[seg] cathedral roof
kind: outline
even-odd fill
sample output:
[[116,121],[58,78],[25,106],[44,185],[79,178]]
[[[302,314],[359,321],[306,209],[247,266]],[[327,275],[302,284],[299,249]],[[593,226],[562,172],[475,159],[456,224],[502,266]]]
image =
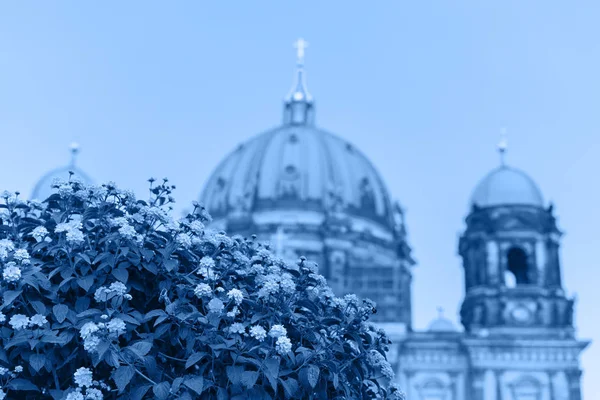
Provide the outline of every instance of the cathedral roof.
[[490,172],[484,179],[482,179],[474,191],[471,199],[471,203],[480,207],[488,207],[504,205],[527,205],[543,207],[544,203],[541,191],[535,182],[527,174],[520,170],[506,166],[502,166]]
[[241,145],[224,159],[209,178],[200,199],[214,218],[227,215],[235,211],[253,212],[260,210],[289,209],[306,209],[318,211],[341,210],[392,226],[392,208],[388,191],[379,174],[367,157],[350,143],[333,134],[316,127],[314,121],[314,101],[307,88],[304,67],[304,49],[307,43],[300,39],[297,44],[298,50],[298,61],[292,90],[284,102],[283,125],[258,135]]
[[507,148],[507,143],[504,132],[502,139],[498,145],[498,150],[501,157],[501,166],[492,171],[480,181],[473,193],[471,200],[471,204],[479,207],[490,207],[508,205],[526,205],[540,207],[544,207],[543,197],[541,191],[533,179],[529,177],[526,173],[520,170],[506,165],[505,160],[505,155]]
[[339,205],[345,209],[363,215],[386,220],[391,217],[391,206],[389,194],[379,174],[365,155],[343,139],[313,126],[288,124],[259,135],[240,146],[223,160],[209,179],[200,198],[214,218],[239,208],[249,212],[263,209],[292,208],[298,204],[318,210],[329,210]]
[[68,180],[72,171],[73,177],[82,181],[87,184],[91,184],[92,182],[88,175],[76,166],[76,156],[79,151],[79,146],[75,143],[71,145],[71,162],[67,165],[50,171],[41,177],[34,187],[31,197],[32,200],[37,200],[42,201],[48,198],[53,193],[52,185],[55,180],[59,179],[64,180]]
[[431,322],[427,330],[429,332],[456,332],[458,331],[452,322],[448,319],[443,316],[443,311],[441,308],[437,310],[439,314],[437,318]]

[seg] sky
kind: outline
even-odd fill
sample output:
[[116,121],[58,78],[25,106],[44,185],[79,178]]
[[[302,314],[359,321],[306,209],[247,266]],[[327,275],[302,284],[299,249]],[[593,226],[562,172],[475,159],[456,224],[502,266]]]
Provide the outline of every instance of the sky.
[[282,100],[291,86],[295,59],[292,43],[300,36],[309,42],[306,59],[308,86],[316,101],[317,124],[353,143],[371,159],[387,183],[390,193],[406,208],[409,239],[418,263],[414,270],[413,301],[416,328],[426,328],[440,305],[455,323],[463,294],[462,271],[456,248],[473,187],[500,162],[495,147],[505,126],[509,144],[507,163],[527,171],[540,186],[547,202],[552,201],[564,236],[562,243],[563,277],[568,294],[577,295],[576,320],[579,337],[596,341],[583,355],[585,400],[600,392],[600,382],[591,379],[600,374],[600,326],[596,305],[600,303],[598,252],[600,248],[600,133],[600,79],[599,2],[527,1],[387,1],[369,2],[333,1],[272,2],[256,0],[251,2],[134,1],[122,2],[4,2],[0,4],[0,140],[2,152],[0,187],[29,195],[40,175],[69,161],[68,145],[75,140],[82,146],[78,165],[97,182],[113,181],[145,197],[148,177],[168,177],[175,185],[180,211],[196,199],[215,165],[241,142],[282,122]]

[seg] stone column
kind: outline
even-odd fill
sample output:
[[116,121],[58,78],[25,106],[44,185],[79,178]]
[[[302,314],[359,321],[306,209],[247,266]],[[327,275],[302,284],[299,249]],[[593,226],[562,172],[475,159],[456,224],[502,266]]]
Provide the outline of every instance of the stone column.
[[582,400],[581,395],[580,378],[581,380],[581,370],[571,370],[567,372],[567,378],[569,386],[569,400]]
[[451,381],[450,387],[451,393],[451,398],[448,400],[458,400],[458,383],[457,381],[458,377],[458,373],[453,371],[449,374]]
[[484,396],[485,382],[484,380],[485,376],[485,370],[477,369],[471,371],[471,388],[473,395],[472,400],[485,400]]
[[537,273],[537,285],[543,286],[545,281],[546,269],[546,250],[545,241],[539,238],[536,243],[535,253],[536,257]]
[[496,386],[496,399],[498,400],[502,400],[502,379],[504,371],[500,370],[496,370],[495,372]]
[[486,245],[487,265],[488,281],[487,283],[491,285],[496,285],[500,283],[499,266],[499,250],[497,242],[493,241],[488,241]]

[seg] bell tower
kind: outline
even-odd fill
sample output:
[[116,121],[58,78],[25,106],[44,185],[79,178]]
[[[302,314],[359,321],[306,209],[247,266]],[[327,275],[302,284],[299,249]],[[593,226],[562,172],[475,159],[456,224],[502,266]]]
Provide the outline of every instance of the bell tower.
[[533,180],[520,170],[507,166],[504,160],[507,143],[503,140],[499,146],[502,161],[501,166],[490,173],[479,183],[471,200],[471,210],[466,219],[467,227],[459,242],[459,253],[463,260],[466,296],[461,309],[461,318],[466,331],[473,333],[487,333],[554,336],[559,337],[570,337],[574,336],[573,319],[574,300],[566,297],[562,284],[559,251],[562,232],[558,229],[552,206],[545,207],[541,192]]
[[474,190],[466,223],[466,228],[459,241],[459,253],[462,258],[465,281],[465,297],[461,307],[461,320],[466,332],[463,340],[471,368],[469,382],[470,400],[487,400],[550,399],[581,400],[579,355],[589,342],[576,340],[573,317],[574,311],[574,300],[566,295],[562,282],[559,252],[561,237],[552,205],[546,207],[539,187],[526,173],[505,164],[506,140],[500,143],[501,165],[486,176]]

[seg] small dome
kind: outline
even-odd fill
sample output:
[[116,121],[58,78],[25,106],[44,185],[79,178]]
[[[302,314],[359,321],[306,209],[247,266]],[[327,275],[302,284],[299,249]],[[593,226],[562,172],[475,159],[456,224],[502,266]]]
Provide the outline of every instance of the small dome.
[[431,322],[428,328],[429,333],[430,332],[457,332],[457,330],[454,325],[450,320],[445,318],[441,316]]
[[477,186],[471,198],[471,204],[480,207],[489,207],[507,205],[527,205],[539,207],[544,207],[544,203],[542,194],[539,188],[533,180],[526,174],[519,170],[504,165],[489,173]]
[[77,154],[79,151],[79,146],[75,143],[70,146],[72,157],[69,165],[55,169],[47,173],[38,181],[33,190],[31,197],[32,200],[45,201],[53,192],[52,185],[56,179],[65,180],[69,180],[71,171],[73,174],[73,179],[77,179],[81,181],[85,184],[92,184],[92,181],[86,173],[76,167],[75,163]]

